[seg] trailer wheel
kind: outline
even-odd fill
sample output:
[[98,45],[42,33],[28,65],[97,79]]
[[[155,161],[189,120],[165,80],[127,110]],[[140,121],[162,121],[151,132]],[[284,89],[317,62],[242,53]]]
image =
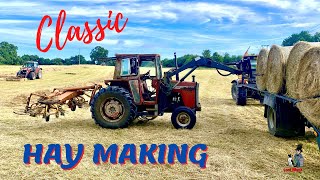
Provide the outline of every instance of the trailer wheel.
[[245,106],[247,101],[247,93],[245,88],[243,87],[237,87],[237,91],[236,102],[237,105]]
[[195,112],[191,109],[187,107],[183,106],[176,108],[173,112],[171,117],[171,121],[173,125],[176,129],[191,129],[195,126],[196,122],[196,116]]
[[136,107],[134,103],[133,99],[128,91],[122,88],[115,86],[110,86],[107,88],[103,88],[95,95],[91,104],[91,109],[92,117],[98,125],[104,128],[112,128],[110,129],[124,128],[128,126],[130,122],[132,122],[136,116]]
[[237,100],[237,96],[238,90],[237,83],[233,82],[232,85],[231,89],[231,93],[233,100],[237,101],[235,100]]
[[275,111],[272,107],[268,106],[267,111],[267,117],[268,125],[269,133],[273,135],[274,136],[278,136],[282,135],[279,133],[282,133],[278,130],[277,126],[277,122],[278,118],[277,116],[276,109]]
[[34,72],[30,72],[28,76],[29,81],[30,80],[34,80],[36,77],[35,73]]

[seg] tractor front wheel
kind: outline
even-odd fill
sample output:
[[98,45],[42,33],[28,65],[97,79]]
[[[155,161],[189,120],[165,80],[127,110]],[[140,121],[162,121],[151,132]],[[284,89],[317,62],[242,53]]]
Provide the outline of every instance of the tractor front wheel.
[[247,102],[247,90],[243,87],[238,87],[237,89],[236,104],[238,105],[245,106]]
[[34,80],[36,77],[35,73],[34,72],[30,72],[28,76],[29,81],[30,80]]
[[179,107],[174,110],[171,117],[171,121],[173,125],[176,129],[191,129],[195,126],[196,122],[196,116],[195,112],[191,109],[187,107],[183,106],[181,107]]
[[130,122],[132,122],[136,116],[136,107],[134,103],[133,99],[130,94],[126,89],[115,86],[110,86],[107,88],[103,88],[95,95],[91,104],[91,110],[92,116],[96,123],[100,126],[104,128],[112,128],[110,129],[124,128],[128,126]]

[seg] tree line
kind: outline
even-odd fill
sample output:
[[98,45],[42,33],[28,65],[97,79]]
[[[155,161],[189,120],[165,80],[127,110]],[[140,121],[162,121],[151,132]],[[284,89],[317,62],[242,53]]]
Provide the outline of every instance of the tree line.
[[[217,52],[215,52],[212,54],[210,50],[206,49],[208,50],[203,50],[202,54],[200,55],[206,58],[209,58],[213,60],[218,62],[225,63],[241,60],[243,56],[239,55],[231,55],[228,53],[221,55]],[[188,54],[177,58],[178,65],[179,67],[191,61],[195,58],[199,56],[199,55]],[[173,58],[171,59],[166,58],[162,61],[162,65],[165,67],[174,67],[175,65],[174,59]]]
[[20,57],[17,53],[18,47],[14,45],[7,42],[1,42],[0,45],[0,64],[15,65],[21,65],[28,61],[36,61],[41,65],[66,65],[79,64],[79,60],[81,65],[82,64],[100,64],[106,60],[102,58],[107,58],[108,56],[108,50],[100,46],[98,46],[93,49],[92,50],[90,54],[90,60],[86,60],[84,56],[82,55],[75,55],[68,58],[63,59],[61,58],[54,58],[52,59],[40,57],[37,55],[30,55],[26,54]]
[[[54,58],[52,59],[40,57],[37,55],[28,55],[26,54],[20,57],[17,53],[18,47],[13,44],[6,42],[0,42],[0,64],[16,65],[20,65],[28,61],[37,61],[41,65],[66,65],[79,64],[79,59],[81,64],[97,64],[106,63],[106,65],[114,65],[114,62],[110,61],[106,61],[109,51],[101,46],[97,46],[91,51],[90,56],[90,60],[85,59],[85,57],[81,55],[75,55],[65,59],[59,58]],[[320,42],[320,33],[311,34],[307,31],[302,31],[299,33],[293,34],[287,38],[284,39],[282,43],[283,46],[291,46],[299,41],[316,42]],[[201,56],[208,58],[210,58],[215,61],[223,63],[226,63],[242,59],[242,55],[231,55],[228,53],[222,54],[222,55],[217,52],[212,53],[208,48],[202,52]],[[177,58],[178,66],[181,66],[191,61],[195,58],[199,56],[194,54],[187,54]],[[163,67],[174,67],[175,63],[173,58],[166,58],[162,61]]]

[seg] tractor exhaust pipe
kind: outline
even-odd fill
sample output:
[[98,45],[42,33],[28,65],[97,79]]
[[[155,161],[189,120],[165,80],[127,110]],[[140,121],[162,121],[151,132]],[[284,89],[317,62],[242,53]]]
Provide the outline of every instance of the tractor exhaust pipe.
[[[178,68],[178,64],[176,54],[176,52],[174,52],[174,58],[176,71]],[[180,73],[176,74],[176,81],[179,81],[179,74]]]

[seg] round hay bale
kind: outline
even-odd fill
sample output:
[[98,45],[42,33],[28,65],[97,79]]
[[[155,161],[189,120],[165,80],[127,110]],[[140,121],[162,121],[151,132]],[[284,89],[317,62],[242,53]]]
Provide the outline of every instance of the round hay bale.
[[259,90],[266,90],[267,74],[267,65],[268,55],[269,51],[266,49],[261,49],[258,56],[257,62],[256,73],[257,73],[256,80],[257,86]]
[[285,82],[285,73],[287,60],[291,49],[293,48],[291,47],[293,46],[283,47],[277,45],[273,45],[270,50],[268,55],[267,68],[267,90],[272,93],[278,93],[282,92]]
[[299,68],[297,74],[298,78],[297,85],[297,89],[298,97],[303,101],[300,103],[298,103],[298,107],[302,114],[311,122],[320,127],[320,98],[313,98],[320,95],[320,47],[314,47],[307,51],[300,61]]
[[287,61],[286,72],[286,92],[288,96],[296,99],[299,98],[297,91],[298,79],[299,76],[298,71],[300,67],[300,61],[301,59],[308,50],[313,47],[320,46],[320,43],[313,43],[301,41],[295,44],[291,51]]
[[317,127],[320,128],[320,100],[318,99],[308,99],[310,100],[306,100],[297,104],[297,106],[301,113],[313,124]]

